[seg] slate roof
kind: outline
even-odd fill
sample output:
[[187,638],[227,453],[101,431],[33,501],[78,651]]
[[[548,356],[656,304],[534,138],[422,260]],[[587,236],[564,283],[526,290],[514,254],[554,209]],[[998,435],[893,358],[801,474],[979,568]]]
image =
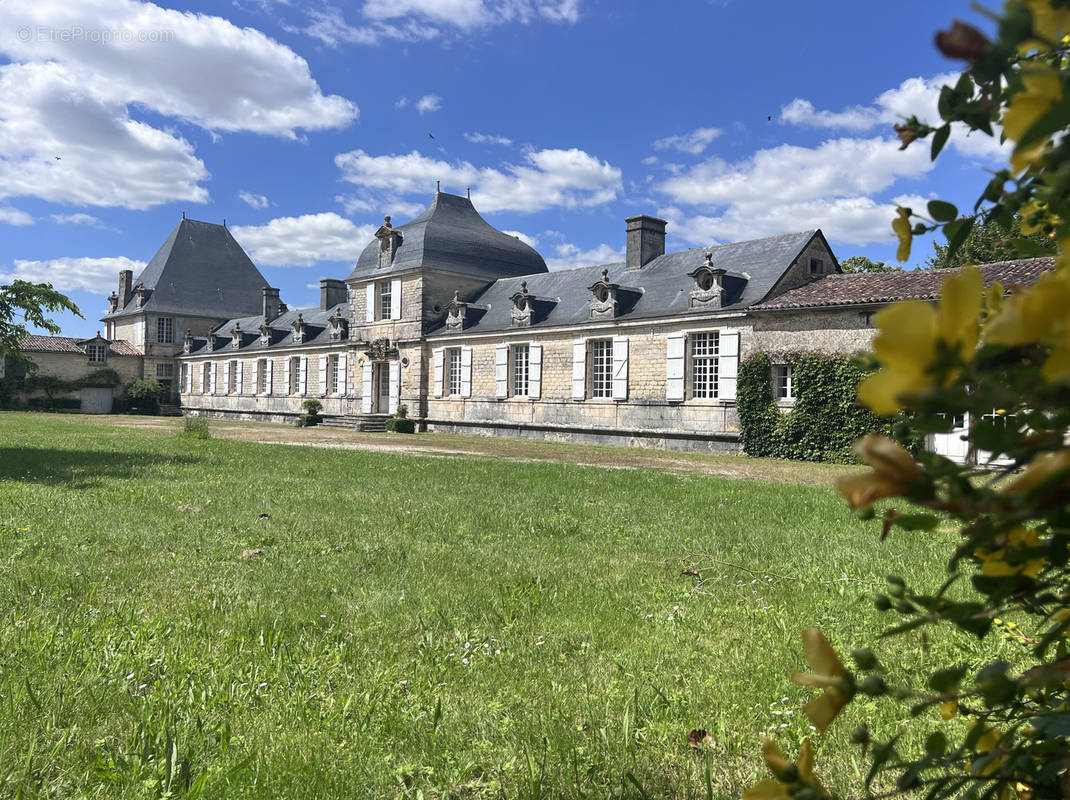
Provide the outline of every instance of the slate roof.
[[[85,349],[78,343],[92,340],[82,340],[72,337],[33,335],[29,335],[20,340],[19,350],[26,352],[53,353],[70,353],[82,355],[86,354]],[[127,340],[114,340],[109,343],[109,356],[142,356],[143,354]]]
[[261,309],[263,288],[269,284],[225,226],[183,218],[171,232],[163,244],[132,284],[136,288],[139,284],[152,291],[144,305],[138,308],[135,293],[123,308],[103,316],[104,321],[146,312],[165,313],[190,316],[227,317],[242,313],[255,313]]
[[[696,286],[688,274],[704,263],[706,252],[712,254],[712,265],[726,270],[723,282],[725,293],[721,311],[743,310],[764,299],[792,263],[820,231],[812,230],[747,241],[685,250],[659,256],[638,270],[627,270],[624,262],[553,271],[547,273],[500,279],[470,301],[484,307],[486,311],[464,329],[463,333],[511,329],[511,296],[520,290],[525,280],[529,294],[558,300],[552,309],[532,321],[532,328],[588,323],[591,294],[588,288],[601,278],[602,269],[607,269],[609,282],[640,290],[633,306],[630,299],[616,320],[640,319],[688,313],[691,292]],[[456,335],[456,331],[438,329],[433,336]]]
[[363,250],[349,279],[384,276],[417,266],[444,270],[489,281],[504,277],[547,272],[545,262],[538,252],[517,238],[496,229],[479,216],[469,198],[438,192],[426,210],[410,222],[395,228],[403,237],[390,267],[378,268],[379,240],[374,238]]
[[[752,310],[775,310],[869,304],[881,304],[906,299],[934,299],[938,296],[943,279],[954,270],[918,269],[910,271],[879,273],[833,274],[755,305]],[[1036,281],[1042,272],[1053,267],[1053,258],[1031,258],[990,263],[978,266],[985,278],[986,286],[997,280],[1005,287],[1030,284]]]
[[[263,319],[262,315],[235,318],[226,321],[214,329],[217,336],[215,350],[208,351],[206,337],[195,338],[189,355],[217,355],[223,352],[250,353],[288,347],[301,347],[331,343],[328,319],[337,311],[344,320],[349,321],[349,303],[341,303],[324,310],[318,307],[289,309],[271,321],[272,335],[270,344],[261,343],[259,329]],[[301,344],[294,343],[292,325],[300,314],[305,324],[305,337]],[[242,345],[237,349],[233,348],[231,332],[235,325],[239,323],[242,333]]]

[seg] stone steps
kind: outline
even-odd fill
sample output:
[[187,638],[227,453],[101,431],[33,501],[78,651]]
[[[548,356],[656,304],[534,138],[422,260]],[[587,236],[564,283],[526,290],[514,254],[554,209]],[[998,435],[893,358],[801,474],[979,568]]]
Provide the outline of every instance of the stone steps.
[[385,423],[390,415],[373,415],[348,415],[329,417],[325,417],[320,425],[324,427],[362,432],[385,432]]

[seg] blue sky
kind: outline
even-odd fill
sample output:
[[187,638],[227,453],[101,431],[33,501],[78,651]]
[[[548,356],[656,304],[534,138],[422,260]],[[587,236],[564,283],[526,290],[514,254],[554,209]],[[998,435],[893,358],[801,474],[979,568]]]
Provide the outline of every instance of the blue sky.
[[[182,216],[229,224],[244,248],[290,305],[315,304],[319,277],[344,277],[385,213],[400,225],[429,203],[437,179],[445,191],[466,192],[492,225],[528,238],[553,268],[613,261],[623,252],[625,216],[646,212],[669,219],[669,250],[821,227],[840,258],[860,254],[891,261],[894,249],[889,228],[894,202],[917,203],[934,196],[969,205],[1001,153],[998,141],[956,134],[935,168],[923,146],[899,152],[891,124],[910,111],[933,117],[940,78],[958,70],[932,47],[932,34],[958,16],[984,27],[965,0],[880,2],[641,2],[637,0],[362,0],[350,3],[249,0],[154,5],[140,0],[4,0],[0,5],[0,283],[16,277],[50,281],[77,301],[87,319],[63,318],[64,334],[91,335],[121,268],[140,269]],[[920,264],[931,248],[922,242],[913,259]]]

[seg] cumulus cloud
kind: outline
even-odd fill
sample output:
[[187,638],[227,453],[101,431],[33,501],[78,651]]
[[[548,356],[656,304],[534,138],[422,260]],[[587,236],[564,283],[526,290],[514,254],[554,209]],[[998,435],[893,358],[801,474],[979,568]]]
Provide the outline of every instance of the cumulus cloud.
[[237,226],[230,228],[233,235],[256,263],[268,266],[311,266],[324,261],[333,262],[338,261],[355,262],[360,253],[373,237],[376,229],[374,225],[357,226],[351,221],[333,212],[276,218],[261,226]]
[[[50,201],[141,209],[175,199],[203,202],[209,198],[202,184],[209,174],[188,141],[172,131],[130,118],[129,107],[137,105],[165,118],[194,124],[212,133],[242,131],[292,138],[300,131],[342,127],[357,117],[357,106],[342,97],[322,94],[305,61],[288,48],[251,28],[239,28],[221,17],[170,10],[139,0],[8,0],[0,5],[0,53],[12,61],[0,67],[0,151],[6,155],[0,167],[0,196],[33,195]],[[109,31],[109,37],[60,38],[47,31]],[[18,37],[15,31],[30,31],[31,37]]]
[[248,205],[255,209],[265,209],[270,205],[270,201],[265,195],[252,193],[243,190],[239,190],[239,198]]
[[0,206],[0,223],[17,226],[22,226],[34,224],[34,218],[28,213],[12,206]]
[[95,216],[84,213],[74,213],[70,214],[54,214],[50,215],[52,220],[58,224],[73,225],[84,225],[101,228],[105,227],[103,222]]
[[689,133],[671,136],[656,140],[653,145],[656,150],[672,149],[694,155],[702,153],[711,142],[721,134],[721,130],[716,128],[699,128]]
[[429,94],[421,97],[416,101],[415,106],[416,110],[422,115],[426,113],[434,112],[440,110],[441,106],[441,98],[437,95],[433,94]]
[[422,155],[419,151],[398,155],[373,156],[360,149],[340,154],[334,159],[344,179],[359,186],[388,191],[396,195],[417,194],[428,197],[437,179],[449,186],[471,187],[474,202],[482,211],[538,211],[552,207],[574,208],[600,205],[615,199],[622,186],[621,170],[581,150],[573,148],[568,150],[548,149],[527,152],[521,164],[506,165],[501,169],[477,167],[466,161],[450,162]]
[[547,260],[548,269],[554,270],[619,262],[625,260],[625,252],[623,248],[618,249],[604,243],[590,249],[583,249],[571,243],[565,243],[555,246],[555,256]]
[[133,260],[125,257],[65,257],[47,260],[15,260],[12,272],[0,273],[0,283],[8,283],[16,279],[31,281],[37,283],[48,282],[61,291],[82,290],[101,293],[108,292],[116,283],[118,272],[125,269],[131,270],[136,274],[145,267],[145,262]]
[[478,144],[492,144],[506,146],[511,146],[513,143],[511,139],[505,137],[477,132],[473,133],[465,132],[463,135],[467,141]]
[[538,242],[538,238],[534,236],[531,236],[519,231],[505,230],[504,233],[516,237],[526,244],[533,248],[537,248]]

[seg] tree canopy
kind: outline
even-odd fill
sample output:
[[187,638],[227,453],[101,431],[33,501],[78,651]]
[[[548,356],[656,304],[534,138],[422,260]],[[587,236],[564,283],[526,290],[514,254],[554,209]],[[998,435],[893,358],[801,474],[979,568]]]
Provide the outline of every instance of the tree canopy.
[[901,267],[897,265],[888,265],[881,261],[874,261],[864,256],[853,256],[840,261],[840,267],[842,272],[847,274],[866,273],[877,273],[901,271]]
[[55,335],[60,332],[60,326],[47,315],[63,311],[68,311],[82,317],[78,308],[71,300],[47,283],[36,284],[28,281],[14,280],[10,285],[0,285],[0,358],[18,355],[20,342],[34,327]]
[[1044,234],[1035,232],[1027,236],[1022,233],[1020,216],[1013,215],[1009,227],[1005,227],[993,219],[987,219],[973,226],[962,244],[956,252],[949,254],[949,245],[945,242],[933,241],[934,253],[925,262],[925,267],[941,269],[962,267],[971,264],[981,264],[1022,258],[1020,248],[1023,239],[1032,243],[1039,248],[1051,248],[1051,254],[1054,255],[1054,249],[1051,242]]

